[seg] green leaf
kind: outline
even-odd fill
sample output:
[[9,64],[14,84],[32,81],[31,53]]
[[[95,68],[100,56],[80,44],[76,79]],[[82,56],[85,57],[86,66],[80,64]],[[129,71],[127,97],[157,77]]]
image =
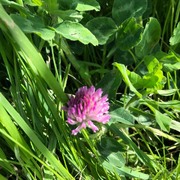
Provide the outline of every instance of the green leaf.
[[180,132],[180,122],[172,120],[171,123],[170,128],[179,132]]
[[95,36],[97,39],[100,45],[102,45],[106,43],[109,39],[117,30],[116,24],[114,22],[111,18],[107,17],[96,17],[98,18],[94,18],[87,23],[86,26]]
[[158,124],[161,129],[162,130],[166,132],[169,132],[170,128],[170,126],[172,119],[166,115],[161,113],[161,112],[148,103],[143,103],[146,105],[150,108],[155,115],[155,118]]
[[14,2],[15,1],[5,0],[0,0],[0,3],[3,5],[7,5],[5,6],[11,7],[20,11],[21,12],[26,13],[24,14],[28,13],[28,12],[27,8],[24,7],[18,3]]
[[162,130],[166,132],[169,132],[170,130],[170,126],[172,119],[166,115],[164,114],[163,114],[157,110],[154,110],[156,120],[161,129]]
[[60,9],[67,10],[75,10],[75,9],[77,6],[78,0],[58,0],[59,5]]
[[152,162],[154,161],[151,161],[151,160],[143,151],[139,149],[135,143],[131,140],[129,136],[127,136],[117,128],[115,124],[111,124],[111,126],[109,128],[112,132],[113,133],[116,135],[118,135],[126,144],[132,148],[141,161],[147,165],[147,166],[151,168],[155,168],[156,166],[157,165]]
[[118,70],[117,69],[113,69],[115,70],[112,70],[105,74],[101,81],[100,81],[96,87],[98,88],[102,88],[104,93],[107,94],[108,94],[108,98],[111,99],[115,98],[116,96],[117,91],[121,83],[122,79]]
[[98,2],[95,0],[87,0],[89,1],[85,0],[77,0],[77,5],[76,10],[81,11],[89,11],[93,10],[98,11],[100,10],[100,6]]
[[88,44],[90,43],[94,45],[94,46],[98,45],[98,40],[96,38],[89,30],[79,23],[68,21],[64,21],[64,22],[58,25],[55,29],[55,31],[59,34],[60,34],[66,38],[73,41],[77,41],[77,40],[83,43],[84,44]]
[[128,76],[134,87],[137,89],[151,88],[154,89],[156,87],[157,83],[158,82],[160,77],[157,76],[152,73],[148,73],[142,77],[134,72],[130,72]]
[[57,0],[43,0],[43,8],[47,11],[51,13],[52,12],[55,10],[57,10],[59,5],[58,4]]
[[101,140],[98,145],[99,150],[102,155],[106,157],[108,155],[112,152],[123,151],[121,152],[127,151],[124,148],[124,146],[120,144],[117,140],[112,137],[111,137],[105,136],[107,137],[101,138]]
[[172,51],[167,52],[169,53],[162,52],[164,51],[160,51],[156,53],[155,56],[162,64],[173,64],[179,62],[180,62],[180,56],[176,53]]
[[176,62],[178,63],[170,64],[164,63],[163,66],[163,71],[168,72],[170,72],[175,71],[180,69],[180,62]]
[[14,21],[22,30],[23,31],[26,33],[34,33],[41,37],[42,39],[46,40],[50,40],[54,38],[55,34],[55,32],[45,27],[45,26],[40,18],[38,17],[32,16],[34,17],[29,17],[29,19],[26,18],[16,14],[11,14],[11,16]]
[[171,96],[175,94],[178,90],[179,89],[169,89],[165,90],[158,90],[157,93],[162,96]]
[[118,31],[117,36],[116,43],[118,47],[122,50],[128,50],[132,48],[136,45],[138,44],[141,39],[142,30],[143,30],[141,25],[137,23],[135,18],[131,18],[127,20],[126,20],[120,27]]
[[81,21],[83,17],[81,13],[76,11],[77,10],[70,10],[72,9],[68,10],[63,10],[57,9],[59,10],[55,10],[50,13],[53,15],[58,16],[58,22],[60,23],[64,21],[70,21],[77,22]]
[[115,110],[110,112],[110,114],[111,118],[109,123],[107,124],[111,125],[113,123],[118,123],[118,122],[129,125],[133,125],[134,124],[134,120],[132,114],[131,116],[130,112],[123,108],[117,108],[119,109],[115,109]]
[[178,26],[174,29],[173,34],[173,35],[170,39],[170,45],[172,46],[177,44],[180,43],[180,22],[176,25]]
[[144,57],[146,55],[150,54],[154,48],[157,43],[159,42],[161,35],[161,28],[160,24],[157,19],[153,18],[150,18],[148,23],[146,24],[145,29],[142,36],[142,40],[140,42],[135,48],[136,55],[139,57]]
[[133,168],[125,166],[118,169],[126,175],[126,176],[131,177],[135,177],[139,179],[146,180],[150,179],[149,178],[149,175],[135,170],[133,170]]
[[179,111],[180,109],[180,101],[176,100],[171,100],[164,102],[160,101],[162,102],[158,102],[158,106],[162,107],[163,108],[171,108],[171,109]]
[[143,79],[148,79],[150,82],[151,80],[156,84],[153,84],[151,85],[155,87],[153,87],[155,91],[158,90],[162,89],[163,88],[166,81],[166,79],[164,75],[163,74],[162,67],[162,63],[161,63],[153,56],[146,56],[144,59],[144,61],[148,70],[149,73],[144,76]]
[[129,18],[133,17],[137,17],[142,16],[145,11],[147,8],[147,0],[114,0],[112,12],[112,15],[114,19],[118,26],[120,24]]
[[121,151],[121,149],[124,153],[123,145],[122,147],[114,138],[112,138],[107,137],[102,139],[99,145],[99,150],[101,154],[102,161],[102,165],[108,170],[113,172],[116,171],[116,172],[122,167],[125,165],[125,159]]
[[129,86],[130,90],[133,92],[140,98],[142,97],[142,94],[139,93],[133,85],[130,80],[128,76],[128,71],[126,67],[122,64],[116,62],[112,64],[116,67],[117,67],[120,72],[123,79],[127,86]]
[[115,167],[115,169],[116,169],[123,166],[125,164],[125,160],[121,152],[113,152],[109,154],[106,158],[106,160],[101,164],[109,170],[113,171]]
[[142,77],[134,72],[129,72],[129,75],[128,76],[133,85],[136,89],[152,88],[153,88],[157,85],[156,84],[159,79],[157,76],[152,73],[148,73]]
[[134,72],[130,72],[129,70],[128,76],[130,80],[135,88],[139,89],[145,87],[143,88],[147,87],[144,85],[147,83],[144,82],[142,77],[136,73]]
[[157,52],[155,55],[158,60],[162,63],[163,67],[163,71],[168,72],[170,72],[175,71],[180,69],[180,56],[174,52],[172,51],[171,51],[167,53],[160,51],[161,52]]

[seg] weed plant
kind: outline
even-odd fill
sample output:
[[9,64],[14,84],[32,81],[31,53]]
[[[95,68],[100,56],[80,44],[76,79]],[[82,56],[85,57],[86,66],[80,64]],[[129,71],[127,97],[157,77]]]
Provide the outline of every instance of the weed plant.
[[[119,180],[138,179],[180,180],[180,158],[179,154],[180,146],[180,94],[179,90],[180,84],[179,76],[180,62],[180,17],[180,1],[176,0],[162,1],[154,0],[32,0],[0,0],[0,179],[37,180],[47,179],[70,180],[76,179],[81,180]],[[67,123],[67,112],[62,109],[81,86],[93,86],[103,89],[104,94],[108,95],[110,108],[109,113],[111,118],[109,122],[100,127],[99,131],[95,133],[88,129],[84,129],[76,135],[71,134],[72,126]]]

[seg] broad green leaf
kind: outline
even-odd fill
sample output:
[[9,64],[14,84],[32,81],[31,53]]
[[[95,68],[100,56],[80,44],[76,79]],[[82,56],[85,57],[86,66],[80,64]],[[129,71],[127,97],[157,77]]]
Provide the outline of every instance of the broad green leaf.
[[157,43],[159,42],[161,35],[161,28],[160,24],[157,19],[153,18],[150,18],[145,27],[145,29],[143,33],[142,38],[140,42],[135,48],[136,55],[139,57],[144,57],[146,55],[150,54],[154,48]]
[[104,93],[107,94],[108,94],[108,98],[111,99],[115,98],[116,96],[117,91],[121,83],[122,79],[118,70],[114,69],[115,70],[112,70],[105,74],[101,81],[98,83],[97,88],[102,88]]
[[[180,132],[180,122],[172,120],[170,126],[170,128],[179,132]],[[180,104],[179,103],[179,105],[180,105]]]
[[103,166],[110,171],[114,171],[118,172],[118,169],[124,166],[125,164],[125,159],[121,151],[121,149],[124,153],[123,145],[122,147],[114,138],[109,138],[107,137],[102,139],[99,145],[99,152],[101,153],[102,163]]
[[132,178],[133,177],[143,180],[148,180],[149,179],[149,175],[138,171],[137,170],[133,170],[135,169],[130,167],[125,166],[118,169],[125,174],[127,176]]
[[117,108],[119,109],[115,109],[115,110],[110,112],[111,119],[110,120],[108,124],[111,125],[113,123],[120,123],[118,122],[125,124],[130,125],[134,124],[134,120],[132,114],[131,116],[130,112],[123,108]]
[[173,35],[170,39],[170,45],[172,46],[177,44],[180,43],[180,22],[176,25],[178,26],[174,29],[173,34]]
[[109,39],[117,30],[116,24],[114,22],[111,18],[107,17],[96,17],[98,18],[94,18],[87,23],[86,26],[95,36],[97,39],[100,45],[102,45],[106,43]]
[[98,11],[100,10],[100,6],[98,2],[95,0],[63,0],[59,1],[60,8],[62,9],[69,10],[71,9],[76,10],[81,12],[85,11],[89,11],[93,10]]
[[43,8],[47,11],[51,13],[52,12],[59,9],[59,7],[58,0],[43,0]]
[[107,158],[108,162],[114,166],[117,167],[121,167],[125,164],[125,160],[122,154],[123,153],[117,152],[113,152],[109,154]]
[[163,74],[162,67],[162,63],[161,63],[153,56],[146,56],[144,59],[144,61],[149,73],[144,76],[143,79],[149,79],[150,82],[151,78],[155,83],[153,88],[154,88],[155,92],[157,90],[159,90],[163,88],[166,81],[166,79],[164,75]]
[[119,28],[117,32],[117,36],[116,43],[119,49],[120,48],[122,50],[128,50],[132,48],[138,44],[141,39],[142,30],[143,30],[141,25],[137,23],[135,18],[131,18],[127,20],[119,27]]
[[144,82],[142,77],[136,73],[134,72],[130,72],[129,70],[128,76],[134,87],[138,89],[147,87],[144,85],[147,83]]
[[36,17],[31,17],[28,19],[16,14],[12,14],[11,16],[15,23],[26,33],[34,33],[41,37],[42,39],[46,40],[50,40],[54,38],[55,34],[55,32],[45,27],[45,26],[40,18]]
[[75,10],[75,9],[77,6],[78,0],[58,0],[59,5],[60,9],[67,10]]
[[146,75],[142,76],[142,77],[134,72],[129,72],[129,75],[128,76],[133,85],[136,89],[152,88],[155,88],[159,79],[160,78],[152,73],[147,73]]
[[[134,178],[132,179],[136,178],[144,180],[148,180],[149,179],[149,175],[135,170],[134,171],[132,167],[123,166],[123,167],[114,166],[116,165],[112,164],[107,160],[103,162],[102,165],[111,172],[115,172],[114,171],[120,175],[120,177],[125,176],[125,177]],[[114,155],[114,153],[112,157],[109,158],[112,158],[111,160],[113,160],[113,157],[114,156],[114,160],[117,160],[118,156],[117,158],[117,155]],[[118,158],[120,159],[120,157]],[[120,160],[119,161],[120,164]]]
[[[157,105],[163,108],[170,108],[174,110],[180,110],[180,101],[178,100],[171,100],[164,102],[160,101],[156,102],[158,101],[155,102],[159,104]],[[163,90],[161,91],[165,91],[167,90]],[[169,89],[168,91],[170,91]],[[163,94],[164,96],[164,93]]]
[[73,41],[79,41],[83,43],[84,44],[88,44],[90,43],[94,45],[94,46],[98,45],[98,40],[96,38],[89,30],[79,23],[68,21],[64,21],[64,22],[58,25],[55,29],[55,31],[59,34],[60,34],[66,38]]
[[7,5],[5,6],[11,7],[20,11],[21,12],[26,13],[24,14],[28,13],[28,10],[20,4],[13,1],[7,0],[0,0],[0,3],[3,5]]
[[109,170],[113,171],[114,167],[117,171],[117,168],[119,168],[123,166],[124,166],[125,162],[125,160],[121,152],[111,152],[106,158],[106,160],[101,164]]
[[136,89],[152,88],[154,88],[155,87],[157,82],[159,78],[155,75],[152,73],[147,73],[146,75],[142,76],[142,77],[134,72],[129,72],[129,75],[128,76],[133,85]]
[[176,62],[178,63],[170,64],[164,63],[163,66],[163,71],[168,72],[176,71],[180,69],[180,62]]
[[100,139],[102,140],[98,143],[98,147],[101,154],[103,154],[103,156],[107,156],[108,155],[112,152],[116,152],[119,151],[123,152],[127,150],[124,149],[124,146],[120,144],[117,140],[112,137],[107,137],[107,136],[103,138]]
[[167,53],[160,51],[161,52],[157,52],[155,55],[156,58],[162,63],[163,67],[163,71],[168,72],[170,72],[175,71],[180,69],[180,56],[176,53],[172,51],[171,51]]
[[170,126],[172,119],[168,116],[164,114],[163,114],[158,110],[148,103],[143,103],[146,105],[151,109],[155,116],[156,121],[161,129],[162,130],[166,132],[169,132],[170,128]]
[[57,9],[59,10],[55,10],[50,13],[53,15],[58,16],[58,22],[60,23],[64,21],[70,21],[77,22],[81,21],[83,17],[81,13],[76,11],[77,10],[70,10],[72,9],[68,10],[63,10]]
[[122,64],[116,62],[112,64],[116,67],[117,67],[120,72],[123,79],[127,86],[129,86],[130,90],[133,92],[140,98],[142,97],[142,93],[141,95],[132,84],[130,80],[129,79],[128,75],[128,71],[126,67]]
[[135,143],[130,139],[131,138],[127,136],[117,128],[115,124],[111,124],[111,126],[109,128],[112,132],[113,133],[116,135],[117,135],[121,138],[122,138],[123,141],[133,149],[135,153],[143,163],[147,165],[148,167],[152,168],[156,168],[156,164],[152,163],[154,162],[152,161],[151,160],[143,151],[139,149]]
[[162,69],[162,64],[152,55],[148,56],[147,56],[144,58],[144,62],[147,68],[149,73],[156,73],[156,71],[159,71],[157,70]]
[[[116,43],[109,53],[107,57],[113,52],[113,60],[120,63],[125,65],[126,66],[130,66],[134,64],[134,58],[131,53],[131,51],[124,51],[118,48],[117,49]],[[116,49],[114,53],[113,50],[115,49]]]
[[123,22],[129,18],[133,17],[137,17],[142,16],[145,11],[147,7],[147,0],[114,0],[112,12],[112,15],[114,19],[117,24],[118,25],[119,25]]
[[155,56],[162,64],[176,64],[174,63],[180,62],[180,55],[179,55],[176,53],[172,51],[167,52],[169,53],[162,52],[164,51],[160,51],[156,53]]
[[[134,87],[131,87],[135,93],[138,89],[140,90],[141,88],[141,90],[146,88],[146,90],[148,93],[151,92],[155,92],[163,88],[166,81],[166,80],[163,74],[162,68],[162,64],[153,56],[148,56],[144,58],[145,65],[148,70],[144,76],[140,76],[140,75],[134,72],[130,72],[130,71],[126,69],[126,73],[128,77],[127,78],[129,79],[129,83]],[[125,76],[125,71],[124,71],[121,69],[123,76]]]
[[[158,86],[160,84],[161,86],[161,80],[160,80],[162,77],[162,75],[161,70],[158,78],[158,74],[156,74],[150,73],[144,76],[143,77],[142,81],[141,82],[142,86],[144,81],[144,87],[146,88],[150,88],[153,90],[151,91],[162,89],[162,87]],[[163,83],[162,85],[164,85]]]
[[89,11],[93,10],[98,11],[100,10],[100,6],[98,2],[95,0],[87,0],[89,1],[85,0],[74,0],[77,1],[77,5],[76,10],[81,11]]
[[170,131],[170,126],[172,119],[166,115],[164,114],[163,114],[157,110],[154,110],[156,120],[159,125],[161,129],[162,130],[168,132]]

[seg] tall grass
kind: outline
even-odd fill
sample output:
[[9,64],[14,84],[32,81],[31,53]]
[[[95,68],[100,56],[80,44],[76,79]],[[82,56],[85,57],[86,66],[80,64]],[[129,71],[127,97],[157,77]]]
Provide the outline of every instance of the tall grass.
[[[1,86],[0,101],[0,179],[123,179],[180,179],[179,142],[180,144],[179,99],[179,42],[178,36],[179,30],[179,2],[175,0],[166,2],[154,1],[100,1],[51,1],[6,1],[0,1],[0,71],[2,75],[0,79]],[[71,135],[71,126],[66,123],[67,116],[62,107],[67,103],[69,94],[74,94],[78,88],[85,85],[100,87],[109,96],[111,120],[95,134],[85,129],[76,136]]]

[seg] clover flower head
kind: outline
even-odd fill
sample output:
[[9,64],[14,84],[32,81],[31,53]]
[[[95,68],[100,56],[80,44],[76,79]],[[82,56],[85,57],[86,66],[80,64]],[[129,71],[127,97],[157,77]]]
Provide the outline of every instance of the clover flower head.
[[98,127],[93,123],[96,122],[104,124],[108,122],[110,118],[109,111],[109,104],[107,95],[102,96],[103,92],[101,88],[100,88],[96,90],[95,89],[94,85],[89,88],[86,86],[82,86],[84,87],[79,88],[75,95],[76,96],[71,96],[68,102],[66,107],[64,107],[64,110],[67,111],[67,123],[73,125],[77,125],[76,129],[72,130],[72,135],[77,135],[80,130],[89,127],[94,132],[99,131]]

